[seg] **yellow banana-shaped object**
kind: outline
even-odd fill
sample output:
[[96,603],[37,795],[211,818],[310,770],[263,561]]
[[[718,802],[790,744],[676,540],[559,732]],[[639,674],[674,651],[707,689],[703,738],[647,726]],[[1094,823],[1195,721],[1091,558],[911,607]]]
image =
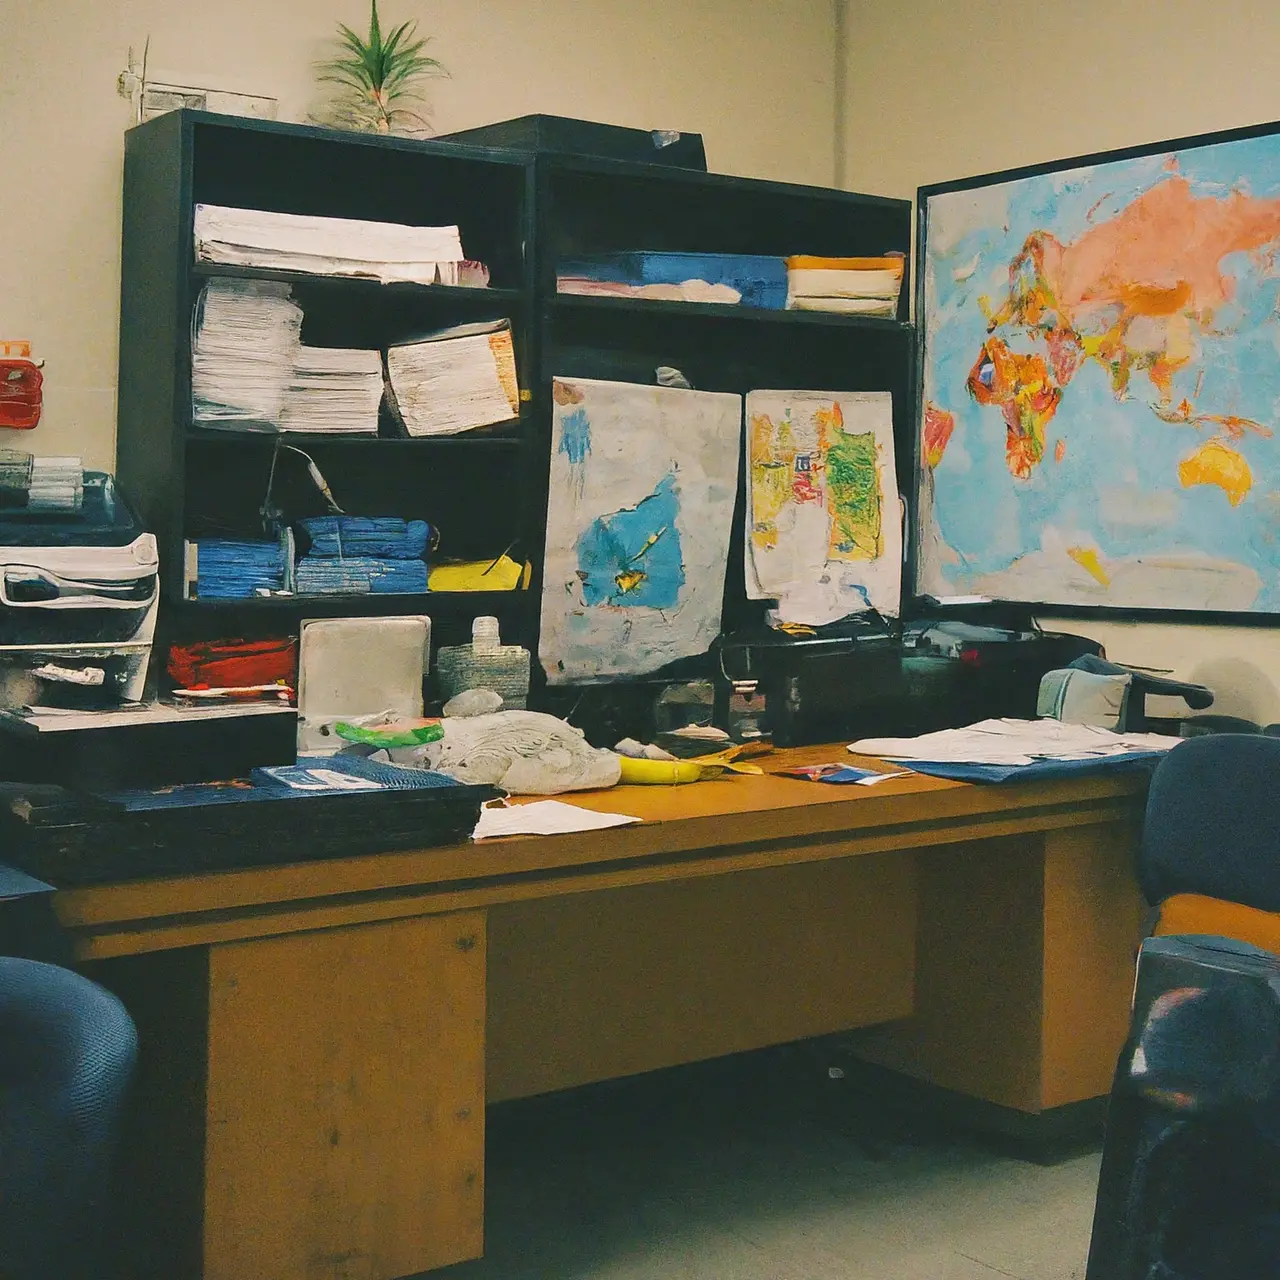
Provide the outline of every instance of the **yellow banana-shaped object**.
[[713,755],[681,760],[661,760],[639,759],[623,756],[619,757],[621,769],[620,782],[626,784],[653,785],[675,785],[695,782],[718,776],[727,770],[740,773],[761,774],[762,770],[756,765],[736,762],[734,758],[741,749],[739,745]]

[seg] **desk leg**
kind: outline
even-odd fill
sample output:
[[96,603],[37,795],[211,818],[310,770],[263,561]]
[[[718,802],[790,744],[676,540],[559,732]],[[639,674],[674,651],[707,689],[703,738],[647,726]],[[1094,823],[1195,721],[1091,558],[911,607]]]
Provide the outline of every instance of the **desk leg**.
[[205,1280],[391,1280],[480,1255],[483,1247],[485,917],[475,912],[331,929],[213,946],[209,954],[208,1074],[203,1243]]
[[1015,1116],[1055,1120],[1049,1113],[1106,1096],[1127,1025],[1135,953],[1140,938],[1143,907],[1132,870],[1135,833],[1127,824],[1113,823],[923,850],[918,854],[919,896],[916,1014],[907,1021],[861,1034],[852,1041],[858,1055]]

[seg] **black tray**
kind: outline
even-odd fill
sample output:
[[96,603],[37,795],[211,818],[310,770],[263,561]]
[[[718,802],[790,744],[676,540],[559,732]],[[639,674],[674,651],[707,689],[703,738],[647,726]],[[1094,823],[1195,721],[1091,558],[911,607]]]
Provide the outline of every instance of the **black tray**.
[[423,790],[393,790],[323,796],[274,797],[247,803],[223,803],[133,812],[99,798],[58,788],[0,783],[0,854],[6,862],[61,887],[209,871],[257,867],[425,848],[463,842],[470,837],[484,802],[501,794],[492,787],[461,785]]

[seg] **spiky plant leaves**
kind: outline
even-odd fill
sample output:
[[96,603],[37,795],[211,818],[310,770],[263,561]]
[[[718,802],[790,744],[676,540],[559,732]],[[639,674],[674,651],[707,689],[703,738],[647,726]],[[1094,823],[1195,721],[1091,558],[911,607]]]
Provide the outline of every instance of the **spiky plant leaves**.
[[425,131],[428,121],[413,107],[421,102],[420,81],[429,76],[448,76],[448,72],[439,61],[423,53],[429,39],[416,37],[417,22],[404,22],[384,36],[377,9],[377,0],[372,0],[369,34],[363,38],[344,24],[339,24],[339,44],[345,53],[319,66],[319,80],[339,85],[344,91],[330,107],[335,122],[356,128],[389,133],[396,126]]

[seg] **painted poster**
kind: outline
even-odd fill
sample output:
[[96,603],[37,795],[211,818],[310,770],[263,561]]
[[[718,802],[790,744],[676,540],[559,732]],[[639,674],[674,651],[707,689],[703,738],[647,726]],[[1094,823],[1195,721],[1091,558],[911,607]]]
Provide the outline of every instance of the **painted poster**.
[[902,518],[895,471],[891,394],[757,390],[747,396],[749,488],[746,547],[747,591],[751,598],[776,600],[779,619],[818,626],[872,608],[889,617],[899,613],[902,565]]
[[553,381],[554,418],[539,656],[550,684],[584,682],[647,674],[674,660],[705,652],[718,634],[738,475],[742,405],[740,396],[597,380],[558,378]]
[[976,594],[1034,603],[1268,613],[1280,610],[1280,298],[1280,137],[1274,131],[1037,172],[1015,179],[922,190],[926,227],[923,257],[924,398],[916,589],[933,595]]

